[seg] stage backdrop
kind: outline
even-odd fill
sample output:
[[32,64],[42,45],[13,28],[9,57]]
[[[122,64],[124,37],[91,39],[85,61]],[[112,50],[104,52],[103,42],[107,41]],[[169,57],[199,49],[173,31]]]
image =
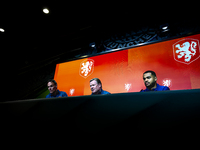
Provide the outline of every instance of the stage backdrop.
[[59,90],[64,91],[70,96],[91,95],[89,80],[93,78],[98,78],[102,81],[103,89],[112,93],[137,92],[145,88],[143,81],[143,73],[147,70],[152,70],[156,72],[159,84],[167,86],[172,90],[193,89],[200,88],[200,48],[199,42],[200,38],[200,34],[191,36],[185,37],[163,42],[147,45],[138,47],[96,56],[72,61],[63,63],[57,64],[54,78],[57,81]]

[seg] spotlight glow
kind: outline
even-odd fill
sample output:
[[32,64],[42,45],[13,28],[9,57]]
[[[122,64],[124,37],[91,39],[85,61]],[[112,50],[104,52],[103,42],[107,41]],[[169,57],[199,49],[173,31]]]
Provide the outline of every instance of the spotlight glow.
[[165,30],[169,27],[167,26],[162,27],[163,30]]
[[49,12],[50,11],[46,8],[44,8],[43,11],[45,14],[48,14]]
[[5,30],[1,28],[0,27],[0,32],[5,32]]

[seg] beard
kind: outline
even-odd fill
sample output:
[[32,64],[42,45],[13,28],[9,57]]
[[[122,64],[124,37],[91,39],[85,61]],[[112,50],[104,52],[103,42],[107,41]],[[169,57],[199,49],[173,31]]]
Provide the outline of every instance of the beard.
[[156,85],[156,81],[151,83],[149,82],[145,82],[145,86],[149,89],[150,89]]

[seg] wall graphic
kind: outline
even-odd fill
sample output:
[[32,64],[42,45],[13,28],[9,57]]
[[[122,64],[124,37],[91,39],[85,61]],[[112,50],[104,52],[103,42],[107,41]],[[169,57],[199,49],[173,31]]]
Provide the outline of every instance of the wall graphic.
[[70,96],[90,95],[91,93],[89,83],[90,79],[97,77],[102,81],[103,89],[112,93],[139,92],[140,90],[145,88],[142,75],[147,70],[152,70],[156,72],[159,84],[169,86],[171,90],[194,89],[200,88],[200,50],[199,46],[200,34],[191,36],[185,37],[148,45],[109,53],[87,58],[81,59],[63,63],[57,64],[55,73],[54,78],[57,81],[59,90],[64,91]]

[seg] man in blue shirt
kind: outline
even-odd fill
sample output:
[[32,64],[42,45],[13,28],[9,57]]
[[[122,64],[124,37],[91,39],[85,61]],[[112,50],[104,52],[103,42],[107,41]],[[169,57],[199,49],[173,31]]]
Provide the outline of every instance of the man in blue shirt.
[[170,90],[169,87],[165,86],[162,86],[157,83],[156,84],[157,79],[156,74],[154,71],[149,70],[143,73],[143,75],[144,85],[145,83],[146,88],[144,91],[143,88],[140,92],[155,91],[161,91]]
[[103,90],[102,88],[102,84],[100,80],[101,79],[95,78],[94,78],[90,80],[90,88],[92,92],[91,96],[92,95],[99,95],[110,94],[112,94],[108,92]]
[[46,98],[50,98],[61,97],[66,97],[69,96],[65,93],[67,92],[59,91],[57,88],[57,82],[55,80],[51,79],[47,82],[47,86],[50,93],[46,96]]

